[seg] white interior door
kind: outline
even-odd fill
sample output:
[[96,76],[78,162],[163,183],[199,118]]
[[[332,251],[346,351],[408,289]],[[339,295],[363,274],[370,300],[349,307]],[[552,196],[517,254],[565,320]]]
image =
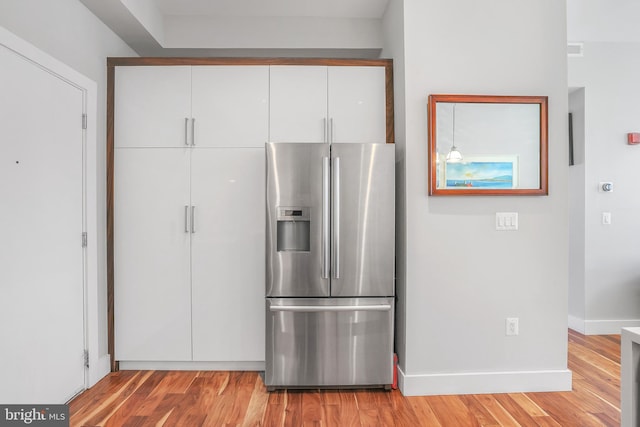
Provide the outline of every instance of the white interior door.
[[82,236],[83,226],[83,134],[82,126],[83,94],[81,90],[7,49],[0,46],[0,237],[0,343],[0,403],[63,403],[85,387],[85,371],[83,359],[84,341],[84,285]]

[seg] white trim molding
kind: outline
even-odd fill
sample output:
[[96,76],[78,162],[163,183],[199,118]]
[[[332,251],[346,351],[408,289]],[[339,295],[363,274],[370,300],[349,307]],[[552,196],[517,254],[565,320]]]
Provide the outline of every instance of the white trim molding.
[[226,362],[186,361],[119,361],[119,370],[183,370],[187,371],[200,370],[223,371],[265,371],[265,361],[230,361]]
[[568,318],[568,327],[573,330],[585,335],[614,335],[621,334],[621,328],[640,327],[640,319],[596,320],[587,320],[577,317],[569,315]]
[[569,328],[582,334],[585,334],[585,321],[584,319],[569,315],[568,318],[568,326]]
[[570,391],[572,387],[572,373],[569,369],[533,371],[489,372],[407,375],[398,367],[398,375],[399,387],[404,396],[471,394],[511,393],[530,392]]
[[640,319],[619,319],[617,320],[584,320],[585,327],[583,333],[586,335],[610,335],[621,334],[621,328],[640,327]]

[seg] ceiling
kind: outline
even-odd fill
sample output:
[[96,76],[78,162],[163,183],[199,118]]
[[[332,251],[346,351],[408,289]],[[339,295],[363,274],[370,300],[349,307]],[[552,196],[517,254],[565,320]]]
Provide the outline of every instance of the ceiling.
[[323,56],[346,57],[378,57],[382,44],[382,30],[381,21],[390,0],[79,0],[141,56]]
[[163,15],[204,15],[227,16],[292,17],[338,17],[361,18],[373,18],[380,19],[384,13],[388,0],[155,0],[154,3]]

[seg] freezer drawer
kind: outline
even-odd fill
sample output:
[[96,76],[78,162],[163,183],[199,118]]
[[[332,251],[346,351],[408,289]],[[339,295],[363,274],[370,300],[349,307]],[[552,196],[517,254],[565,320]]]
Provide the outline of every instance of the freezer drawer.
[[307,387],[311,388],[320,387],[382,386],[391,384],[393,379],[393,334],[394,298],[351,298],[347,299],[293,298],[267,298],[266,303],[266,354],[265,383],[268,388]]

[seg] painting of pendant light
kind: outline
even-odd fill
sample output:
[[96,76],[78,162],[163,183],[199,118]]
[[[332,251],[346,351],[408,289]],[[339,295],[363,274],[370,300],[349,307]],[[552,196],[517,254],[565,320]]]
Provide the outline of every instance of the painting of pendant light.
[[452,123],[453,121],[452,132],[452,145],[450,150],[446,156],[446,163],[458,163],[462,161],[463,157],[461,153],[455,145],[455,129],[456,107],[456,103],[453,106],[453,118]]

